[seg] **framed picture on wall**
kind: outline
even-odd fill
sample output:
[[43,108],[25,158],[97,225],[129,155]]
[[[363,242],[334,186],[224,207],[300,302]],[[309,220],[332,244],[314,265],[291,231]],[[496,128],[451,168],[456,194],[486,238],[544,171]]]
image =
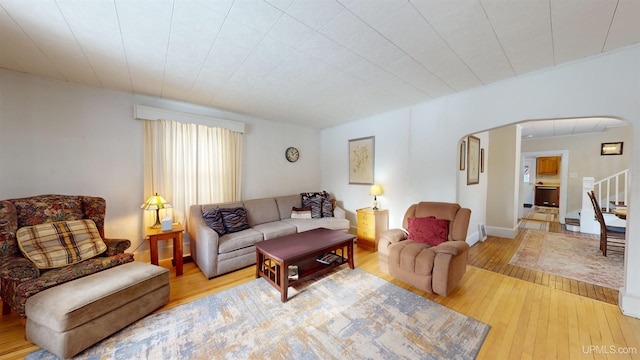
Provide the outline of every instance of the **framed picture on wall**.
[[463,140],[460,145],[459,171],[463,171],[465,170],[466,156],[466,142]]
[[611,143],[601,143],[601,155],[622,155],[623,151],[623,142],[615,142]]
[[468,136],[467,143],[467,185],[479,184],[480,164],[480,138],[473,136]]
[[349,140],[348,146],[349,172],[349,184],[355,184],[374,185],[374,136],[373,136]]

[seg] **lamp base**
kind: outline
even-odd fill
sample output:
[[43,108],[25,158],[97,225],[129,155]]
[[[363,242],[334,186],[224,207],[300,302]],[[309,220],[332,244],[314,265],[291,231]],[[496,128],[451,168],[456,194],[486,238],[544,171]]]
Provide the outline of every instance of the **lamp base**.
[[374,195],[373,208],[371,208],[375,211],[378,210],[378,202],[376,197]]
[[155,229],[162,228],[162,225],[159,218],[159,209],[156,209],[156,220],[155,224],[150,227],[150,228]]

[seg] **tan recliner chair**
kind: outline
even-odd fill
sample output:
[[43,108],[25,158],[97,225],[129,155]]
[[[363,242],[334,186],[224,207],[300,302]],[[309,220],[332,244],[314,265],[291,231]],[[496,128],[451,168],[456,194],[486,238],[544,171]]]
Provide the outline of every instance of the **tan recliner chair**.
[[393,229],[385,231],[381,234],[378,246],[379,263],[381,270],[395,278],[427,292],[447,296],[457,285],[466,271],[467,257],[469,246],[465,241],[466,239],[471,210],[454,203],[430,202],[420,202],[409,207],[405,214],[403,221],[403,228],[408,229],[408,219],[413,217],[417,218],[434,216],[438,219],[445,219],[449,221],[448,240],[436,246],[416,242],[409,240],[407,232],[402,229]]

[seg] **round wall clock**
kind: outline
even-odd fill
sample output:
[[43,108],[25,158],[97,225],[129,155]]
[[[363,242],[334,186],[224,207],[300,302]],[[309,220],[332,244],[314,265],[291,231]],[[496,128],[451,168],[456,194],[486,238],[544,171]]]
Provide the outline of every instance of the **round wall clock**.
[[290,147],[286,149],[285,154],[286,159],[290,162],[296,162],[299,158],[299,151],[297,148],[293,147]]

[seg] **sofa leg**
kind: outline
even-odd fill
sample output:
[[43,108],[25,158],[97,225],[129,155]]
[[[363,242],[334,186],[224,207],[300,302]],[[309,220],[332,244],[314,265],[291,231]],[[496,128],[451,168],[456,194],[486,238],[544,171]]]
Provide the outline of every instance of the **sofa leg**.
[[3,301],[2,314],[2,315],[6,315],[10,314],[11,310],[9,304]]

